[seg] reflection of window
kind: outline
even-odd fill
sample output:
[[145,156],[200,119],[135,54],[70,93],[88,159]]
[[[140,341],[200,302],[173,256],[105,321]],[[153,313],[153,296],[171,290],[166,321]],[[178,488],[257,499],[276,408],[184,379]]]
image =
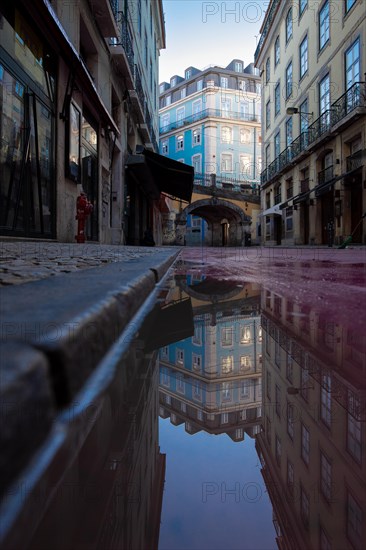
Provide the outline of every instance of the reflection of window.
[[233,356],[225,356],[227,357],[222,357],[221,362],[221,369],[223,374],[227,374],[232,372],[233,370],[234,361]]
[[222,387],[221,392],[223,402],[224,401],[230,401],[231,399],[231,394],[230,383],[223,383],[221,387]]
[[294,406],[292,403],[288,403],[287,406],[287,432],[291,439],[293,439],[294,435]]
[[238,439],[244,438],[243,437],[243,429],[239,428],[235,430],[235,438]]
[[201,345],[202,343],[202,326],[197,326],[197,324],[194,328],[194,334],[192,338],[192,340],[193,344],[197,345]]
[[250,387],[250,381],[248,380],[241,380],[240,391],[240,397],[243,398],[247,398],[249,397]]
[[67,173],[67,176],[71,179],[76,182],[80,181],[80,136],[81,118],[81,114],[79,110],[73,103],[70,104],[69,131],[69,161]]
[[182,373],[177,373],[176,376],[176,388],[177,392],[182,393],[186,392],[185,391],[185,386],[184,377]]
[[201,400],[202,398],[202,391],[201,382],[197,380],[196,379],[193,383],[193,398],[196,399]]
[[332,468],[331,464],[325,455],[321,451],[320,456],[320,461],[321,481],[320,485],[321,487],[321,491],[326,500],[329,501],[331,500],[332,478]]
[[258,328],[258,342],[262,342],[262,328],[260,325]]
[[168,346],[164,346],[166,347],[161,348],[161,355],[162,359],[167,359],[168,357]]
[[294,467],[292,463],[288,459],[287,464],[287,484],[288,488],[291,493],[293,492],[294,484]]
[[251,367],[251,357],[248,355],[244,356],[241,356],[240,359],[240,370],[243,371],[249,370]]
[[362,536],[364,519],[363,516],[363,512],[360,506],[356,500],[351,493],[347,490],[347,534],[355,549],[356,548],[362,548]]
[[245,327],[241,327],[241,334],[240,341],[242,344],[246,344],[250,343],[251,339],[251,330],[249,326],[243,326]]
[[229,420],[228,413],[222,413],[221,416],[221,424],[229,423],[228,422],[228,418]]
[[310,448],[310,436],[309,432],[306,427],[302,424],[301,427],[301,456],[303,460],[307,466],[309,464]]
[[171,405],[171,397],[170,395],[166,395],[165,397],[165,401],[167,405]]
[[275,441],[275,455],[277,464],[280,465],[281,463],[281,453],[282,455],[281,446],[281,441],[277,435],[276,434]]
[[165,367],[161,369],[161,380],[163,385],[169,387],[170,385],[170,383],[169,370]]
[[275,407],[276,413],[279,418],[281,417],[281,391],[280,387],[276,384],[275,389]]
[[232,346],[233,344],[233,328],[231,327],[223,327],[221,331],[221,345],[224,346]]
[[347,414],[347,450],[351,455],[354,459],[361,463],[362,440],[361,429],[361,422],[358,420],[348,411]]
[[192,354],[192,363],[193,369],[197,371],[201,371],[201,356],[196,354]]
[[309,498],[305,490],[301,484],[300,490],[301,494],[300,495],[301,500],[300,501],[300,508],[301,516],[304,526],[307,528],[309,524]]
[[322,375],[321,399],[321,418],[328,428],[331,424],[331,379],[330,375]]
[[178,349],[176,351],[176,364],[179,365],[183,366],[184,364],[184,350]]

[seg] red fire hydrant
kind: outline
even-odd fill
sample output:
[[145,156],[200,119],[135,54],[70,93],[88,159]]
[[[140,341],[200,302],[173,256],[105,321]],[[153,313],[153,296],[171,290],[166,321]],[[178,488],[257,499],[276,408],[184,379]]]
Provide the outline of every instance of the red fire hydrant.
[[78,222],[77,234],[75,237],[77,243],[85,243],[85,224],[87,217],[91,214],[93,210],[93,206],[91,202],[87,198],[86,194],[82,191],[77,198],[76,206],[77,212],[75,219],[79,221]]

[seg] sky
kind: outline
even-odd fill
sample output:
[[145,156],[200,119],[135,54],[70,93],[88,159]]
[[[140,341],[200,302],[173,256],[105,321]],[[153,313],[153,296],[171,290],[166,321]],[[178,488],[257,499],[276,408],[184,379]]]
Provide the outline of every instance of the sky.
[[163,0],[166,34],[166,49],[160,52],[159,82],[169,81],[171,77],[176,74],[184,77],[184,70],[191,65],[201,70],[210,65],[217,65],[225,67],[235,58],[242,59],[245,66],[253,62],[254,54],[259,37],[259,32],[269,0],[216,1],[196,0]]

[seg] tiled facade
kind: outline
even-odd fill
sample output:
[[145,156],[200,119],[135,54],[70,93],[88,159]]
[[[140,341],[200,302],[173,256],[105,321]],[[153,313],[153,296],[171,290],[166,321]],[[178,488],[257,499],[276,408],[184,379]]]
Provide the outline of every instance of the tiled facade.
[[261,30],[261,36],[255,55],[255,62],[262,77],[263,141],[263,170],[261,176],[262,234],[263,244],[335,244],[340,245],[352,234],[354,243],[366,243],[366,224],[361,218],[366,209],[365,182],[366,118],[365,73],[366,14],[364,0],[325,0],[317,2],[310,0],[271,0]]

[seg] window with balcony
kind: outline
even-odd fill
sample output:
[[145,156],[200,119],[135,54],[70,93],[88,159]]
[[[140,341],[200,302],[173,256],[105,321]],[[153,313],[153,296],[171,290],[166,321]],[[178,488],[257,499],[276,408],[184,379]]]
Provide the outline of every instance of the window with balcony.
[[286,18],[286,45],[292,37],[293,33],[293,17],[292,8],[290,8],[287,13]]
[[277,158],[279,156],[281,147],[280,146],[280,132],[278,132],[275,134],[274,141],[274,148],[275,158]]
[[330,17],[329,4],[329,0],[327,0],[321,9],[319,13],[319,50],[322,50],[329,40],[330,36]]
[[180,135],[176,137],[176,149],[177,151],[185,149],[184,148],[184,137],[181,133]]
[[291,116],[286,122],[286,147],[289,147],[291,144],[293,140],[293,120]]
[[202,171],[201,154],[196,155],[192,156],[192,165],[196,173],[201,173]]
[[240,173],[243,177],[245,179],[249,179],[251,175],[251,170],[252,166],[250,157],[246,155],[240,155]]
[[181,107],[176,110],[176,116],[177,126],[182,126],[183,124],[183,120],[185,116],[185,107]]
[[166,130],[170,122],[170,114],[168,113],[163,115],[162,114],[161,121],[161,130],[164,131]]
[[282,202],[281,185],[282,184],[280,184],[276,186],[274,190],[274,205],[279,204]]
[[240,396],[243,400],[244,399],[249,397],[250,390],[250,386],[251,382],[250,380],[241,380],[240,389]]
[[319,101],[321,121],[321,126],[325,129],[329,126],[330,122],[330,113],[329,111],[331,98],[330,97],[330,78],[328,73],[320,82],[319,85]]
[[227,118],[229,117],[229,114],[231,110],[231,100],[227,98],[222,98],[221,101],[221,111],[222,117]]
[[223,126],[221,129],[221,142],[224,143],[232,143],[233,139],[233,132],[231,127]]
[[265,76],[266,80],[266,84],[268,84],[270,80],[270,59],[268,56],[266,63],[266,72]]
[[243,120],[248,120],[249,114],[249,106],[248,102],[245,101],[241,101],[239,106],[240,118]]
[[275,109],[274,108],[275,114],[275,118],[280,112],[280,101],[281,97],[280,90],[280,82],[278,82],[275,87],[274,97]]
[[285,74],[286,80],[286,99],[287,99],[292,95],[293,79],[293,66],[291,61],[287,66],[286,71],[286,76]]
[[240,328],[240,343],[243,344],[249,344],[251,341],[251,327],[249,326],[244,326]]
[[203,80],[201,79],[197,81],[196,86],[197,91],[201,91],[203,88]]
[[270,145],[268,144],[265,149],[265,153],[266,169],[269,166],[270,162]]
[[303,78],[306,73],[308,69],[308,37],[306,36],[301,43],[299,48],[300,66],[300,80]]
[[278,35],[275,41],[274,52],[274,65],[277,66],[280,61],[280,38]]

